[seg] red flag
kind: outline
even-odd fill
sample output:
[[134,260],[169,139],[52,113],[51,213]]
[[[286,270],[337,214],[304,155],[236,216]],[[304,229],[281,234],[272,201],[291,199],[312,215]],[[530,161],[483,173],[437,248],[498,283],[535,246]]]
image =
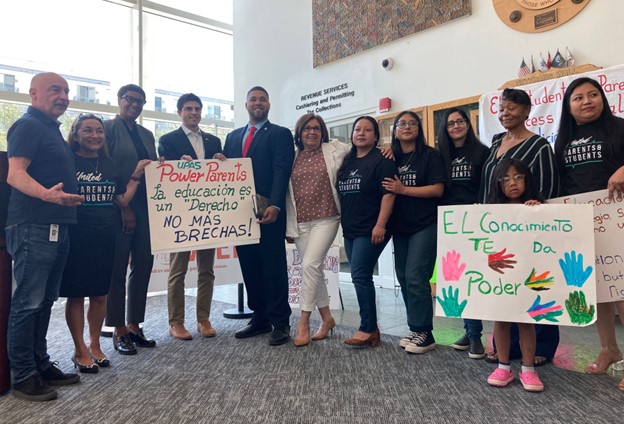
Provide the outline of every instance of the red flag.
[[552,61],[551,57],[550,52],[548,52],[547,65],[548,68],[550,69],[552,66]]

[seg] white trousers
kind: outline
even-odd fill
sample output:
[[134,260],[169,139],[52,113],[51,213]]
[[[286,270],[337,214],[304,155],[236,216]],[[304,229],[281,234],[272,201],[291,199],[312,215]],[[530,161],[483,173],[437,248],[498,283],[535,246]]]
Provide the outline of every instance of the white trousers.
[[302,262],[302,281],[300,291],[300,310],[312,312],[316,307],[321,308],[329,306],[329,297],[323,269],[324,259],[336,236],[340,222],[340,216],[335,216],[298,224],[299,237],[294,239],[296,247],[299,252]]

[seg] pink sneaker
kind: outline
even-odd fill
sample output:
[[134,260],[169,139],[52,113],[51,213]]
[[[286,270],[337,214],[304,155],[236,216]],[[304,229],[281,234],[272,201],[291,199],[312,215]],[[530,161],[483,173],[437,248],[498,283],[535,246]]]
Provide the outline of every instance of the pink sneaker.
[[531,392],[540,392],[544,390],[544,386],[539,377],[536,371],[527,371],[525,372],[520,372],[519,375],[520,380],[525,390]]
[[514,376],[512,371],[508,371],[501,368],[496,368],[496,370],[488,377],[487,381],[490,385],[498,387],[505,387],[514,380]]

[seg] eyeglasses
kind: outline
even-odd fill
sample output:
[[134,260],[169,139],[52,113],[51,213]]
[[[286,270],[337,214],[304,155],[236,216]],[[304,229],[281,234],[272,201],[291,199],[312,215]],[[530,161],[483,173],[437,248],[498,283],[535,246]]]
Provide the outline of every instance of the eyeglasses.
[[513,181],[517,182],[524,181],[525,179],[525,175],[523,174],[516,174],[512,176],[505,176],[499,179],[499,183],[500,182],[504,184],[508,184],[513,178]]
[[147,103],[145,99],[141,99],[128,95],[124,95],[120,97],[125,100],[129,103],[131,104],[136,103],[141,106],[142,106]]
[[410,128],[415,128],[419,126],[419,125],[418,121],[414,120],[410,120],[412,121],[399,121],[394,125],[398,128],[403,128],[407,126]]
[[453,121],[448,121],[446,125],[448,127],[446,128],[451,128],[456,125],[462,126],[468,122],[465,119],[461,118],[458,119]]
[[303,128],[303,132],[322,132],[321,127],[317,126],[307,126]]

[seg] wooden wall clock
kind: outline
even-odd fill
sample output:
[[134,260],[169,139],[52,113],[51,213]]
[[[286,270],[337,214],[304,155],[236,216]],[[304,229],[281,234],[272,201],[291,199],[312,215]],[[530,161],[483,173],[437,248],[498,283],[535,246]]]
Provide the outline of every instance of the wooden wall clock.
[[555,28],[565,23],[573,18],[588,4],[590,0],[493,0],[494,8],[498,16],[506,25],[515,30],[523,32],[534,33],[547,31]]

